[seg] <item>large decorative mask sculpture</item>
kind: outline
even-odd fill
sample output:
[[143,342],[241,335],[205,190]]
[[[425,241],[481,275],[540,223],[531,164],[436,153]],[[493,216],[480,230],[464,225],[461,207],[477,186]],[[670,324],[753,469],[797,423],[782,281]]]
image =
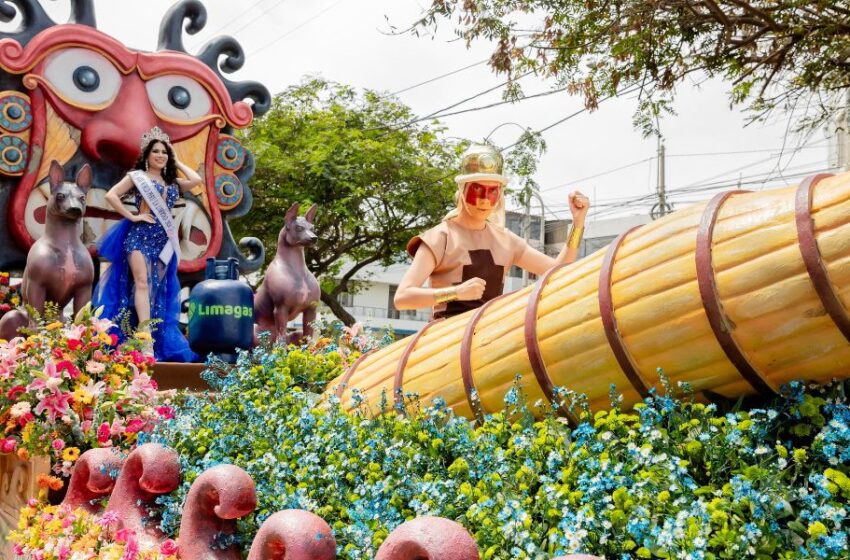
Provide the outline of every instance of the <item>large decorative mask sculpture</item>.
[[251,257],[240,253],[225,220],[246,214],[253,201],[247,182],[253,173],[253,158],[232,134],[269,109],[270,95],[266,88],[257,82],[232,82],[221,75],[239,70],[245,61],[242,48],[231,36],[213,38],[194,56],[186,53],[182,40],[184,22],[188,33],[198,33],[206,24],[206,10],[198,0],[184,0],[171,7],[161,25],[157,52],[136,52],[95,28],[93,0],[72,0],[72,23],[54,24],[36,0],[0,0],[0,19],[9,23],[19,13],[22,25],[14,32],[0,34],[0,259],[0,270],[22,264],[29,246],[42,235],[49,192],[48,172],[51,159],[59,162],[72,175],[87,162],[93,169],[93,186],[88,193],[83,240],[91,250],[110,225],[120,218],[103,198],[106,192],[132,166],[139,154],[139,137],[156,125],[170,135],[178,158],[201,174],[205,183],[179,200],[174,210],[183,256],[179,271],[187,276],[203,270],[207,257],[238,257],[241,271],[256,270],[263,261],[262,246],[253,238],[241,242]]

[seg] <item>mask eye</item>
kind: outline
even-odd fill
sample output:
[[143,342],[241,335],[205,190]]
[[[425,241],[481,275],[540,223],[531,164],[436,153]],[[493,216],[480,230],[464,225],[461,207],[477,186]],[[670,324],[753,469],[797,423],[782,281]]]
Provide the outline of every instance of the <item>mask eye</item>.
[[47,58],[44,68],[44,76],[55,91],[68,101],[94,108],[101,107],[113,101],[120,88],[121,82],[121,75],[111,62],[105,57],[93,51],[82,48],[70,48],[57,51]]
[[154,109],[164,117],[180,121],[191,121],[196,120],[209,114],[212,106],[210,97],[206,90],[195,80],[185,76],[177,75],[163,75],[149,80],[146,84],[149,99]]

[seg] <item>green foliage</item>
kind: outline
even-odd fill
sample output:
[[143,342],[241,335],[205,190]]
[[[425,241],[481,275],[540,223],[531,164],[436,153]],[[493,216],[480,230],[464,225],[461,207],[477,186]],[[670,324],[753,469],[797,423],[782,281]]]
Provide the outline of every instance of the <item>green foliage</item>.
[[627,91],[640,91],[635,124],[647,134],[655,130],[657,114],[669,111],[675,88],[690,74],[697,72],[727,78],[733,85],[730,95],[732,103],[748,103],[754,118],[761,118],[777,107],[792,109],[812,103],[811,112],[801,115],[800,126],[815,126],[832,113],[830,94],[850,87],[848,52],[850,45],[850,9],[844,0],[674,0],[654,3],[641,0],[588,1],[584,0],[434,0],[424,17],[414,26],[414,30],[436,26],[441,19],[457,20],[457,34],[469,43],[482,37],[497,44],[489,64],[497,71],[507,73],[512,79],[530,71],[556,80],[558,85],[583,96],[588,108],[595,108],[601,99]]
[[517,387],[505,395],[506,409],[477,426],[450,413],[441,402],[405,418],[390,413],[374,419],[344,412],[334,403],[317,404],[315,397],[303,389],[305,379],[322,380],[339,371],[340,358],[333,352],[311,352],[291,348],[245,354],[227,377],[210,380],[219,392],[214,400],[194,398],[179,412],[177,421],[159,426],[156,438],[180,451],[186,483],[165,500],[164,525],[171,534],[179,527],[179,508],[193,479],[211,465],[229,461],[247,470],[258,485],[258,511],[239,522],[242,541],[249,544],[260,523],[275,511],[288,508],[310,509],[333,526],[340,559],[370,559],[395,526],[416,516],[435,515],[457,520],[475,536],[483,559],[546,559],[577,550],[610,558],[753,558],[758,559],[845,558],[850,524],[850,409],[842,384],[823,390],[794,385],[766,409],[737,410],[721,415],[714,406],[654,395],[629,413],[618,409],[583,415],[583,423],[573,430],[551,414],[533,420]]
[[[285,211],[294,201],[302,204],[302,214],[312,202],[320,207],[316,219],[317,245],[306,252],[307,267],[320,279],[325,303],[335,303],[338,293],[355,290],[351,277],[371,262],[387,265],[402,258],[407,241],[417,233],[437,223],[453,203],[454,176],[459,146],[442,137],[443,129],[437,124],[407,124],[416,118],[408,108],[392,98],[315,78],[292,87],[276,96],[269,112],[255,122],[242,139],[255,157],[257,168],[252,183],[254,202],[250,220],[234,221],[235,236],[250,235],[260,237],[267,249],[267,261],[273,257]],[[351,317],[340,315],[332,304],[333,311],[349,325]]]

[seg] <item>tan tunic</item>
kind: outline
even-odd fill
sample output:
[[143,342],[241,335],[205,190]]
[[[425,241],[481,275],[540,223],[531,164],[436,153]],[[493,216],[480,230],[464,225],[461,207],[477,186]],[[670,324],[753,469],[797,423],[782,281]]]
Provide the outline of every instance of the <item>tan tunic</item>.
[[502,294],[505,278],[511,266],[518,262],[528,247],[527,243],[520,237],[508,230],[488,223],[482,230],[470,230],[450,221],[443,222],[410,240],[407,246],[408,253],[413,257],[420,247],[427,247],[432,253],[437,264],[429,279],[430,288],[441,288],[457,285],[472,278],[479,277],[486,281],[486,287],[482,298],[474,301],[455,301],[434,306],[434,318],[450,317],[481,306],[486,302]]

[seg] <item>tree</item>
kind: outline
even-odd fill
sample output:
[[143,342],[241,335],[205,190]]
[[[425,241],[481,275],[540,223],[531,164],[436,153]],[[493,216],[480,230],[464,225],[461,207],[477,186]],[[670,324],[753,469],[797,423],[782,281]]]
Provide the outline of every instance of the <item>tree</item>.
[[245,234],[260,237],[267,249],[267,265],[273,256],[286,209],[294,202],[301,202],[303,212],[311,203],[317,203],[316,233],[320,241],[305,253],[306,264],[322,285],[321,300],[348,326],[355,321],[339,302],[340,293],[355,291],[354,276],[368,265],[378,262],[386,266],[403,258],[408,239],[439,221],[453,203],[454,177],[460,146],[443,138],[440,125],[408,124],[415,119],[409,108],[392,98],[315,78],[291,87],[275,97],[271,109],[244,134],[243,141],[256,158],[256,172],[252,180],[254,203],[250,217],[233,224],[237,238]]
[[583,95],[588,109],[594,109],[600,100],[627,91],[640,92],[636,123],[647,133],[653,132],[660,112],[669,112],[676,85],[693,73],[724,77],[733,84],[730,94],[732,103],[747,103],[754,119],[762,119],[776,108],[793,111],[797,106],[809,108],[800,115],[800,127],[813,127],[823,122],[834,111],[835,92],[850,87],[850,6],[843,0],[479,0],[432,0],[432,6],[414,27],[414,31],[436,26],[439,20],[457,18],[459,36],[470,42],[479,37],[495,41],[496,47],[490,59],[491,67],[513,79],[530,71],[554,79],[571,92]]

